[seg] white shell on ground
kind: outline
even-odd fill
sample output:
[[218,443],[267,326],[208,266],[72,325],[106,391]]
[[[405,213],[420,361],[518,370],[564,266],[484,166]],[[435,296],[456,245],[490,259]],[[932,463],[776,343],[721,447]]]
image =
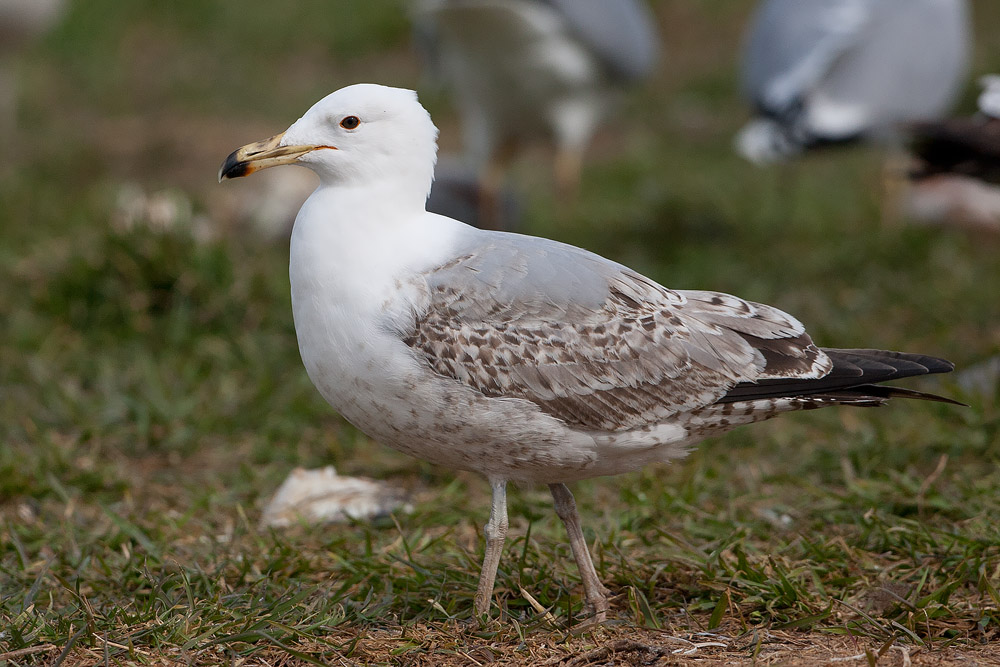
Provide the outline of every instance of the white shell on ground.
[[263,512],[260,525],[267,527],[286,527],[304,522],[309,523],[344,523],[350,521],[368,521],[395,511],[412,512],[412,506],[406,502],[406,492],[375,480],[338,475],[332,465],[320,469],[308,470],[300,467],[293,470],[276,492]]

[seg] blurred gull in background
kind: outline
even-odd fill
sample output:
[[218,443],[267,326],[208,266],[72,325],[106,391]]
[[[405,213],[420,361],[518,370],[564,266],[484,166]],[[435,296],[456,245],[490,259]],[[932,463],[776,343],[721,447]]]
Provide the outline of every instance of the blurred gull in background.
[[907,174],[913,186],[906,191],[903,208],[908,216],[923,222],[960,225],[1000,233],[1000,122],[1000,76],[990,75],[980,79],[983,90],[978,100],[979,113],[970,117],[953,118],[939,121],[914,123],[908,126],[913,162]]
[[555,146],[555,180],[562,193],[572,193],[579,182],[583,153],[602,119],[609,113],[626,87],[652,74],[661,49],[654,21],[647,7],[637,0],[425,0],[416,4],[414,15],[416,40],[426,55],[433,73],[450,87],[462,117],[464,152],[479,176],[486,208],[497,195],[507,166],[523,145],[540,140],[552,140]]
[[739,154],[758,164],[780,161],[813,146],[865,138],[891,136],[893,126],[901,122],[932,119],[945,111],[962,85],[971,46],[966,0],[763,0],[751,22],[743,54],[741,84],[744,93],[754,106],[757,116],[738,133],[735,143]]
[[978,101],[979,113],[972,117],[947,119],[942,121],[913,123],[910,127],[911,146],[920,162],[913,174],[918,179],[946,173],[963,175],[1000,185],[1000,76],[990,75],[979,79],[983,89]]

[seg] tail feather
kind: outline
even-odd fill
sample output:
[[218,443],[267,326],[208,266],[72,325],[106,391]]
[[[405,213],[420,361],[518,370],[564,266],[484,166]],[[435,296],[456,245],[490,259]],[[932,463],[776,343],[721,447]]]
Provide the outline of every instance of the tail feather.
[[808,396],[820,400],[855,405],[878,405],[893,397],[929,400],[964,405],[949,398],[903,388],[880,385],[882,382],[920,375],[951,372],[955,365],[946,360],[925,355],[870,349],[830,349],[823,350],[832,360],[834,366],[826,376],[816,379],[770,379],[752,383],[739,383],[718,402],[722,403],[769,398]]

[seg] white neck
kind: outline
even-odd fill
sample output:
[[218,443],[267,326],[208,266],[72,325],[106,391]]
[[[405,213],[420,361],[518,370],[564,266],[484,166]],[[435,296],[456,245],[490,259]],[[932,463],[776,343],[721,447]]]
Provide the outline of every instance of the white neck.
[[328,189],[343,193],[343,197],[350,197],[353,192],[360,196],[394,203],[400,208],[411,212],[423,210],[433,179],[435,161],[433,157],[420,159],[404,155],[397,156],[381,154],[369,156],[366,161],[353,164],[327,164],[320,162],[307,164],[320,178],[320,189]]
[[457,235],[470,228],[454,220],[425,212],[422,201],[412,191],[408,197],[395,186],[369,184],[364,186],[322,185],[313,193],[300,210],[292,232],[290,272],[294,300],[305,297],[347,303],[354,309],[377,307],[394,289],[395,281],[442,263],[448,256]]

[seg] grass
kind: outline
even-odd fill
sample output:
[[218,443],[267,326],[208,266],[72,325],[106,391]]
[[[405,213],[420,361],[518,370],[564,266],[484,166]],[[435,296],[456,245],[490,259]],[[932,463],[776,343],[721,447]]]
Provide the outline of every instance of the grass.
[[[599,573],[614,593],[614,623],[582,633],[572,625],[583,599],[562,531],[542,488],[520,488],[511,497],[511,538],[501,565],[496,597],[505,621],[484,626],[469,623],[489,497],[484,481],[406,458],[374,443],[342,421],[313,390],[297,356],[287,285],[287,244],[220,223],[213,239],[198,242],[186,227],[122,229],[115,214],[115,193],[122,182],[183,190],[197,216],[223,217],[214,170],[231,148],[283,128],[324,92],[361,79],[420,85],[417,68],[407,62],[406,25],[391,5],[310,2],[286,16],[265,3],[132,3],[126,12],[99,0],[75,5],[62,26],[25,57],[20,125],[0,180],[0,607],[0,659],[12,664],[196,663],[537,663],[677,658],[675,648],[722,660],[807,659],[811,647],[870,659],[974,657],[987,665],[1000,639],[1000,416],[996,394],[967,394],[947,381],[918,384],[971,403],[970,409],[902,402],[884,410],[825,411],[788,417],[709,440],[681,464],[575,486]],[[880,225],[879,153],[859,150],[813,156],[784,171],[756,171],[734,157],[728,144],[744,113],[733,93],[733,47],[749,3],[658,3],[670,55],[655,85],[633,97],[622,122],[598,141],[575,209],[559,211],[548,192],[542,153],[518,166],[529,231],[574,242],[633,265],[671,286],[726,290],[795,312],[821,344],[911,349],[943,355],[966,367],[1000,352],[1000,247],[997,240],[905,225]],[[261,504],[293,467],[332,463],[342,472],[394,480],[415,494],[415,512],[373,524],[271,531],[257,525]],[[977,2],[977,73],[995,70],[1000,10]],[[442,96],[427,96],[447,146],[455,143],[456,121]],[[552,613],[539,614],[527,595]]]

